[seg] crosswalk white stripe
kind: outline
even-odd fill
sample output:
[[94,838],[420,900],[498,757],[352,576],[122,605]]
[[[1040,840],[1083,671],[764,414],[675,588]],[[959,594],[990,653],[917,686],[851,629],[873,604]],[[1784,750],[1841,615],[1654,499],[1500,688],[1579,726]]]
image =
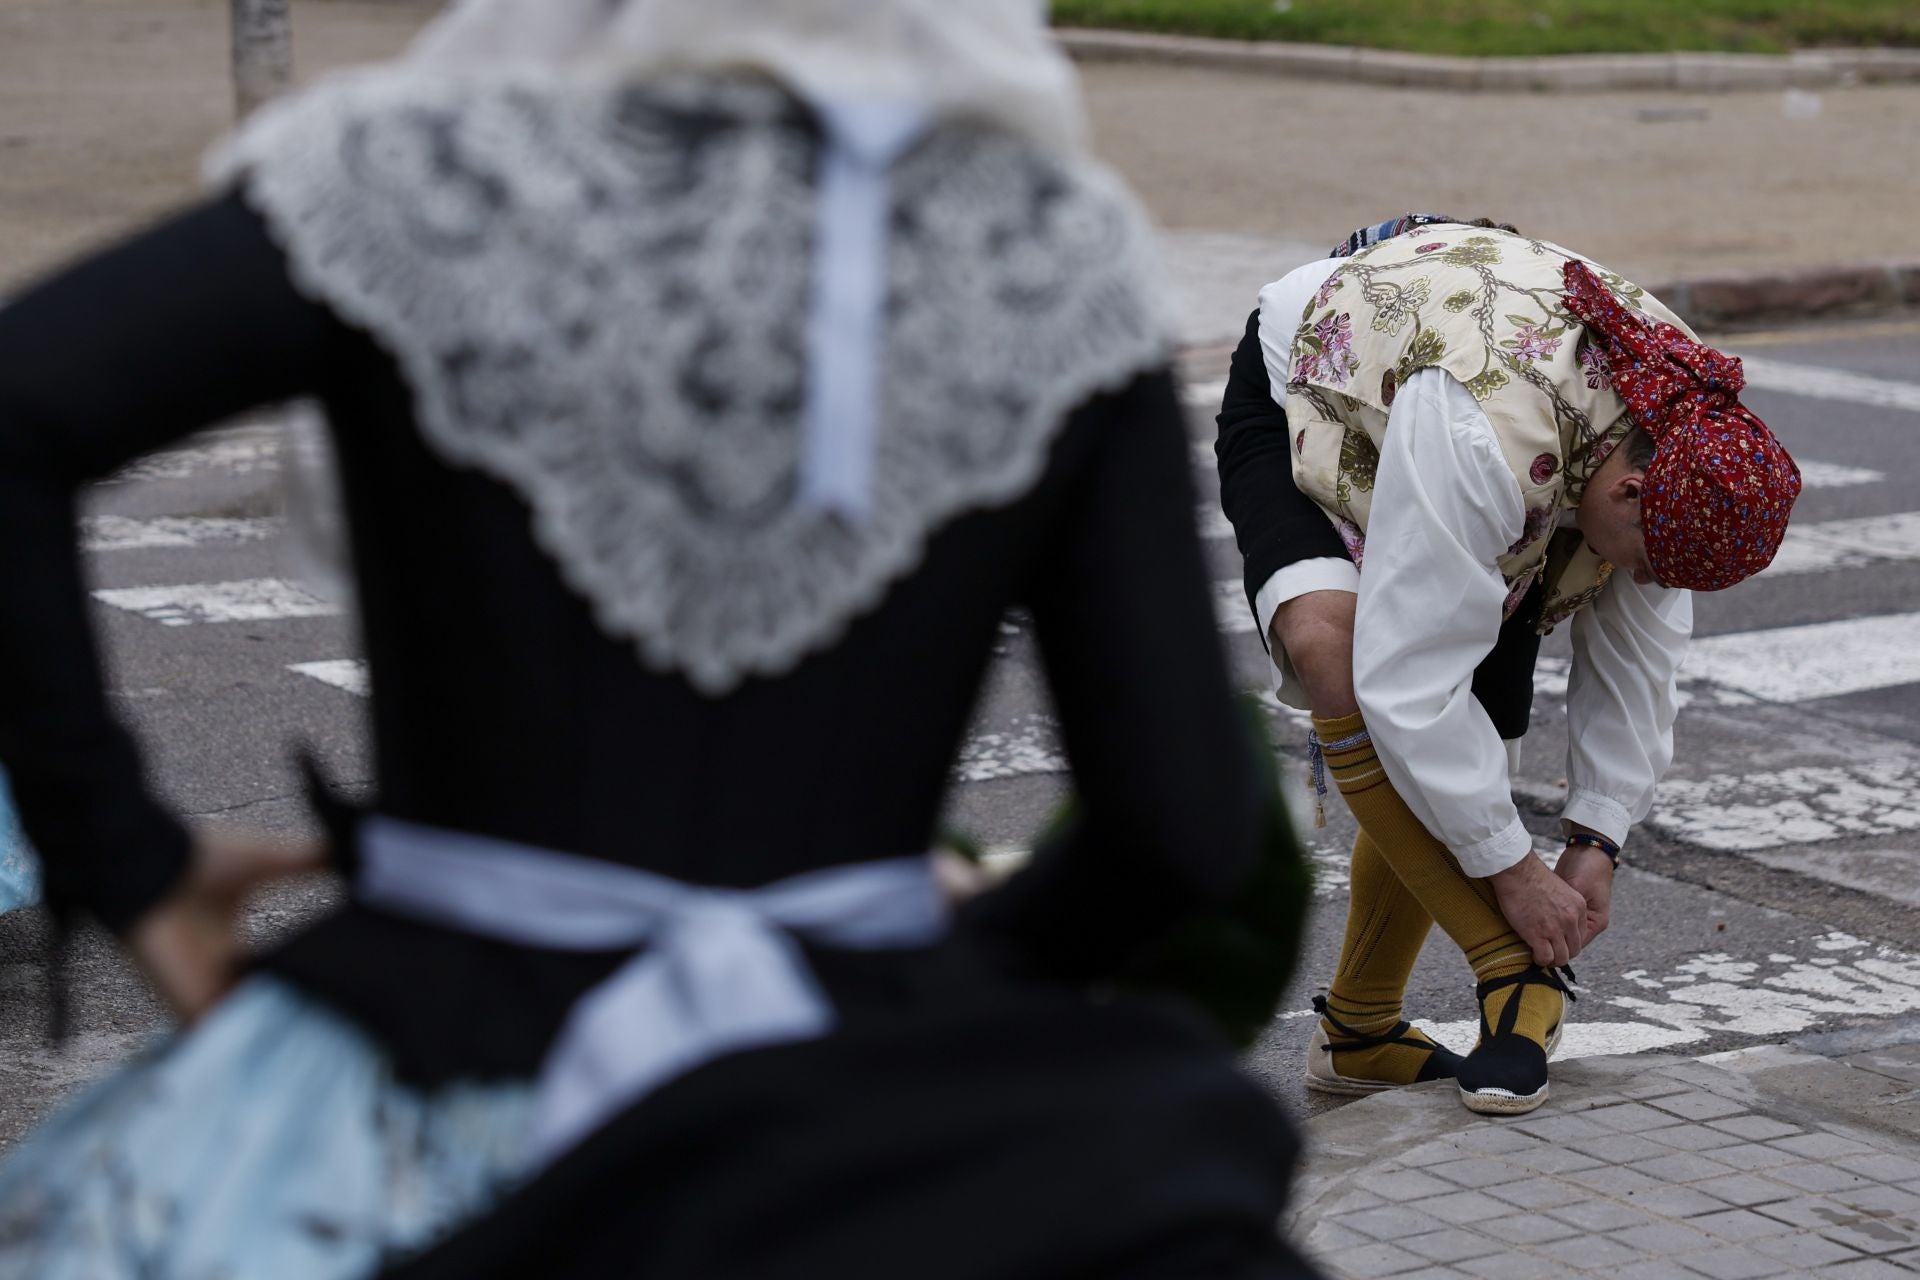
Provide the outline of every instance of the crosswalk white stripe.
[[288,670],[306,676],[355,695],[366,696],[370,689],[369,673],[365,661],[360,659],[337,659],[294,664],[289,665]]
[[1214,599],[1217,622],[1221,631],[1228,634],[1254,634],[1258,628],[1248,604],[1243,580],[1236,578],[1214,582]]
[[217,583],[187,584],[95,590],[92,595],[104,604],[139,614],[165,626],[184,626],[202,623],[253,622],[333,616],[342,612],[339,604],[322,599],[283,579],[266,578]]
[[1662,781],[1656,808],[1647,821],[1666,835],[1705,848],[1738,853],[1852,836],[1871,836],[1920,831],[1920,764],[1908,759],[1883,759],[1842,766],[1812,766],[1695,780],[1670,778]]
[[263,518],[170,517],[143,519],[104,515],[84,518],[81,523],[82,545],[87,552],[107,552],[140,549],[193,547],[207,543],[256,541],[271,537],[282,529],[283,521]]
[[210,471],[238,474],[279,471],[281,463],[278,432],[249,429],[223,438],[215,438],[204,444],[154,453],[131,464],[103,482],[111,485],[146,481],[186,479]]
[[1201,503],[1197,509],[1196,518],[1200,536],[1204,539],[1227,539],[1234,537],[1234,529],[1221,508],[1215,503]]
[[1702,680],[1770,701],[1791,703],[1920,682],[1920,612],[1850,618],[1831,622],[1728,634],[1694,640],[1681,670],[1682,679]]
[[1882,482],[1887,478],[1885,473],[1872,469],[1797,459],[1805,489],[1814,489],[1850,487]]
[[1920,560],[1920,511],[1887,515],[1844,519],[1805,525],[1791,525],[1774,561],[1765,572],[1767,577],[1859,567],[1885,562]]
[[1191,408],[1218,411],[1221,404],[1226,386],[1226,379],[1221,379],[1207,382],[1188,382],[1183,389],[1183,400]]
[[1747,387],[1805,397],[1920,413],[1920,385],[1823,367],[1796,364],[1757,357],[1743,357]]

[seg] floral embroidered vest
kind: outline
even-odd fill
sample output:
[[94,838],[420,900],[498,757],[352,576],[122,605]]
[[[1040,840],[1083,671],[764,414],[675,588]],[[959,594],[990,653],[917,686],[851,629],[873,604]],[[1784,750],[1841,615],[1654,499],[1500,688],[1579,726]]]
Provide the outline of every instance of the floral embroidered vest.
[[[1597,597],[1611,571],[1572,528],[1560,529],[1560,516],[1577,505],[1587,481],[1632,424],[1580,322],[1563,309],[1562,267],[1570,252],[1543,241],[1458,224],[1420,227],[1358,253],[1336,270],[1307,306],[1292,346],[1292,376],[1285,407],[1293,435],[1296,484],[1333,518],[1357,563],[1361,561],[1380,446],[1398,385],[1419,368],[1441,367],[1464,384],[1486,412],[1523,495],[1525,530],[1497,563],[1509,589],[1505,609],[1510,616],[1543,572],[1548,592],[1538,628],[1543,634]],[[1624,302],[1691,334],[1663,304],[1619,276],[1588,263]]]

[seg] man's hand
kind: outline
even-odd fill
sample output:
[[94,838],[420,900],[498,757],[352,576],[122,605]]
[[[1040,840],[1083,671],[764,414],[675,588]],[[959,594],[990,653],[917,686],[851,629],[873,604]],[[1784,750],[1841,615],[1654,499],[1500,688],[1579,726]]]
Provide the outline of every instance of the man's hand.
[[209,1010],[231,987],[245,951],[240,934],[240,913],[250,892],[267,884],[323,868],[327,859],[319,845],[289,843],[265,837],[210,833],[196,841],[191,864],[179,887],[144,915],[128,934],[127,944],[158,993],[182,1020],[191,1023]]
[[1588,945],[1608,927],[1615,866],[1604,852],[1589,845],[1568,846],[1562,854],[1555,869],[1557,875],[1580,894],[1586,903],[1582,945]]
[[1544,966],[1564,966],[1579,953],[1586,939],[1587,901],[1570,883],[1550,871],[1536,854],[1529,852],[1521,861],[1489,878],[1500,908],[1510,926],[1531,949],[1535,963]]

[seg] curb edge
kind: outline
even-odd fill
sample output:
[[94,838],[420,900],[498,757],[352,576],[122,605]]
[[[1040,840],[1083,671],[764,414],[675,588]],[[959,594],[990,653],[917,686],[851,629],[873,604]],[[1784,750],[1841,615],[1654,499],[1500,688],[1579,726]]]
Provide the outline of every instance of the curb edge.
[[1920,82],[1920,48],[1807,49],[1784,55],[1687,52],[1644,54],[1587,54],[1528,57],[1467,57],[1419,54],[1351,46],[1229,40],[1110,29],[1068,27],[1054,31],[1061,46],[1076,60],[1090,62],[1147,62],[1398,86],[1467,91],[1575,92],[1617,90],[1713,91],[1836,88],[1867,84]]

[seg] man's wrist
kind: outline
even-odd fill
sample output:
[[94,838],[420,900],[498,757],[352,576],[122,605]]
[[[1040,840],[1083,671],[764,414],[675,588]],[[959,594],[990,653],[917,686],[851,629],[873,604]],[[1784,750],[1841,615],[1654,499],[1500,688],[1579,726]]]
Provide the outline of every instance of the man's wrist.
[[1605,857],[1611,869],[1618,869],[1621,847],[1610,839],[1596,832],[1577,830],[1567,838],[1567,852],[1585,848],[1593,849]]

